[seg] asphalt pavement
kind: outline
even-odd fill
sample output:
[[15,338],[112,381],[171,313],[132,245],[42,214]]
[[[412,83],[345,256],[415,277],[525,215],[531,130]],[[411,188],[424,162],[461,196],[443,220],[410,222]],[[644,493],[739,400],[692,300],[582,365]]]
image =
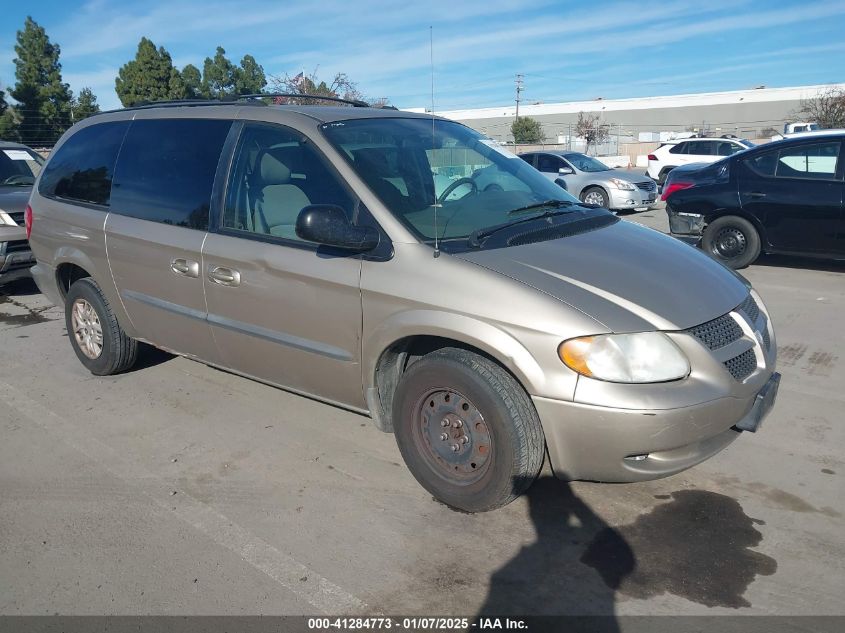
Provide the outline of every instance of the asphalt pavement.
[[[71,352],[61,310],[48,305],[31,283],[18,283],[0,290],[0,614],[474,614],[481,611],[517,614],[845,614],[845,419],[845,339],[840,330],[845,307],[845,265],[766,256],[744,272],[765,299],[776,328],[782,384],[776,408],[756,434],[745,434],[718,456],[682,474],[653,482],[618,485],[556,482],[546,472],[527,496],[501,510],[477,515],[457,513],[434,501],[406,471],[392,436],[379,433],[367,418],[163,353],[147,349],[137,370],[117,377],[100,378],[89,375]],[[665,212],[658,208],[625,218],[665,230]]]

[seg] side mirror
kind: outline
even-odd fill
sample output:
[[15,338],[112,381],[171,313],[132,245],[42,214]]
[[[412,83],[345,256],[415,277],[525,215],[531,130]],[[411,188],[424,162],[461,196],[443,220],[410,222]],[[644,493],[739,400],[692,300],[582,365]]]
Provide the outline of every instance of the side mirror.
[[379,244],[379,232],[373,227],[351,225],[343,209],[335,205],[323,205],[310,205],[303,208],[298,215],[295,227],[295,232],[301,239],[323,245],[344,249],[355,252],[366,252],[374,249]]
[[561,175],[570,175],[574,174],[574,172],[572,168],[563,166],[565,167],[559,167],[558,173]]

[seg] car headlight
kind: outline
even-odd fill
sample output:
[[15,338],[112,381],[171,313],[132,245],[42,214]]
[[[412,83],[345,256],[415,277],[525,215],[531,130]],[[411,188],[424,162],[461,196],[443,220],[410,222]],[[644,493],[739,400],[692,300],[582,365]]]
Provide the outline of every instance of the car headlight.
[[610,183],[620,190],[634,191],[636,188],[634,184],[624,180],[617,178],[611,178]]
[[681,350],[662,332],[645,332],[632,334],[612,334],[581,337],[564,341],[558,348],[559,357],[569,368],[584,376],[611,382],[630,383],[646,383],[661,382],[679,379],[688,375],[690,370],[689,362]]

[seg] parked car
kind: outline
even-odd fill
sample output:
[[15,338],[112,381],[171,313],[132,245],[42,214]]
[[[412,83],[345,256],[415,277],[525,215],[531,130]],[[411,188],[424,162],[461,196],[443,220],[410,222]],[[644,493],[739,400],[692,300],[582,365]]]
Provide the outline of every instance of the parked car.
[[843,207],[843,144],[845,133],[829,134],[817,132],[811,136],[773,142],[735,155],[710,165],[679,167],[669,174],[663,192],[672,235],[699,246],[713,257],[733,268],[742,268],[753,262],[761,252],[797,254],[816,257],[845,259],[845,211]]
[[[548,452],[553,472],[565,479],[632,481],[667,476],[703,461],[758,425],[772,407],[778,384],[774,332],[761,298],[740,278],[700,252],[655,231],[621,220],[606,210],[584,205],[513,154],[459,123],[420,114],[353,107],[276,106],[247,102],[142,107],[88,117],[64,134],[41,174],[27,210],[37,286],[55,303],[64,305],[69,342],[81,363],[96,376],[129,371],[142,342],[371,416],[379,429],[393,433],[406,464],[421,485],[442,502],[471,512],[507,504],[533,483]],[[484,172],[487,185],[463,175],[435,195],[434,170],[451,174]]]
[[583,202],[614,210],[645,210],[657,200],[657,188],[654,182],[639,175],[622,170],[612,169],[599,160],[581,153],[561,151],[521,153],[521,158],[539,170],[546,177],[562,186]]
[[669,172],[678,166],[696,163],[711,163],[754,146],[752,142],[744,139],[724,138],[694,138],[668,142],[661,145],[652,153],[648,155],[647,175],[659,184],[663,185]]
[[35,262],[27,242],[24,221],[24,211],[34,182],[41,168],[43,160],[37,153],[24,145],[10,142],[0,141],[0,285],[4,284],[29,275],[29,269]]

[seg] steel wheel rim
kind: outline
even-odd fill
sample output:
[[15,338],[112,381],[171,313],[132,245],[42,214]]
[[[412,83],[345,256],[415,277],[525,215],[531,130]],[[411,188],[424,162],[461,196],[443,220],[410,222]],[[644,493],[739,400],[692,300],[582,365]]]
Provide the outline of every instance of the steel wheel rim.
[[601,193],[595,192],[590,192],[585,195],[584,202],[588,204],[591,204],[600,206],[604,206],[604,199]]
[[469,399],[455,390],[444,388],[431,389],[417,401],[414,411],[413,437],[424,459],[439,476],[453,484],[468,485],[479,481],[489,469],[492,455],[492,437],[482,414]]
[[747,239],[744,233],[739,229],[735,227],[723,227],[716,235],[714,240],[712,249],[715,255],[725,258],[730,259],[743,255],[747,248]]
[[103,342],[102,327],[98,316],[92,305],[86,299],[79,298],[74,301],[71,310],[71,323],[74,337],[78,347],[87,358],[95,361],[102,354]]

